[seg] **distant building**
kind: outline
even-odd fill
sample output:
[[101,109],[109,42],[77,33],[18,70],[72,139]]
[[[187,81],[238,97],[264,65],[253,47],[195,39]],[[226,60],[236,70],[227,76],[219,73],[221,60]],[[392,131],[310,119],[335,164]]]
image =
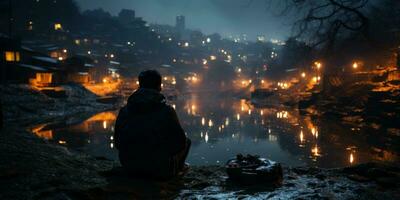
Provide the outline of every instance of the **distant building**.
[[179,15],[181,16],[177,16],[176,19],[176,27],[177,31],[179,34],[183,34],[185,30],[186,26],[185,28],[185,16]]
[[91,75],[92,75],[95,69],[94,67],[94,63],[92,59],[88,57],[79,55],[77,55],[66,59],[66,60],[64,64],[65,73],[66,77],[66,82],[70,82],[74,83],[85,84],[89,83],[92,79]]
[[257,42],[263,42],[261,43],[266,42],[266,37],[263,35],[258,35],[257,38]]
[[48,86],[53,84],[59,81],[59,77],[55,76],[54,77],[55,73],[60,71],[58,61],[44,54],[34,51],[28,47],[22,46],[19,40],[12,39],[5,37],[0,37],[0,54],[2,55],[0,58],[1,68],[1,80],[14,83],[30,83],[35,86]]
[[204,36],[202,32],[198,31],[192,31],[190,34],[190,41],[191,45],[200,46],[202,45],[202,41],[206,41],[204,40]]
[[247,42],[247,38],[248,40],[247,35],[248,34],[243,34],[241,35],[241,39],[243,42]]

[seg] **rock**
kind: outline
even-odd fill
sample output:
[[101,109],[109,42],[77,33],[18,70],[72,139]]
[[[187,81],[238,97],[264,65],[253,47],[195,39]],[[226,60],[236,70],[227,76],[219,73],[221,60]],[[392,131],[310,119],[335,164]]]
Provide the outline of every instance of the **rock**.
[[286,178],[289,180],[293,180],[297,178],[296,176],[288,175]]
[[321,174],[317,174],[315,177],[320,180],[323,180],[327,177],[325,175]]
[[312,187],[313,188],[317,186],[317,183],[313,182],[309,182],[308,184],[307,182],[307,186]]
[[398,178],[390,177],[379,177],[381,178],[376,178],[375,181],[380,185],[384,187],[387,187],[394,188],[398,187],[399,183],[399,179]]
[[320,172],[320,169],[313,167],[298,167],[291,170],[297,174],[301,175],[306,174],[312,174],[312,175],[316,174]]
[[202,189],[207,187],[211,185],[209,182],[203,181],[201,182],[199,182],[193,185],[192,184],[192,188],[197,189]]
[[361,182],[366,182],[371,181],[369,178],[355,174],[351,174],[347,176],[349,179],[354,181]]
[[277,185],[281,183],[283,179],[283,175],[282,168],[280,164],[263,158],[258,158],[258,156],[254,156],[248,155],[245,157],[239,154],[236,159],[231,159],[233,160],[228,161],[225,167],[227,173],[230,179],[237,182],[245,184],[256,184]]
[[366,176],[371,178],[374,179],[383,177],[387,177],[391,176],[391,173],[383,169],[377,168],[370,168],[372,169],[368,169],[366,173]]
[[296,185],[294,183],[290,182],[288,183],[286,183],[282,186],[287,187],[293,187]]

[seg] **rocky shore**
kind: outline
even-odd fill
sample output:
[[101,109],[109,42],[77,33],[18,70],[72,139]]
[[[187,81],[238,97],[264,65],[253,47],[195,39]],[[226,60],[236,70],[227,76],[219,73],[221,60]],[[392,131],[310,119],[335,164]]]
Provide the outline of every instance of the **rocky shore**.
[[87,90],[82,86],[76,84],[62,85],[58,89],[65,91],[65,96],[54,98],[50,97],[43,92],[35,89],[29,85],[9,85],[0,87],[1,95],[1,102],[4,110],[3,111],[5,123],[11,125],[16,124],[20,127],[36,124],[45,123],[49,121],[60,120],[73,116],[80,115],[89,115],[105,110],[112,109],[116,106],[112,104],[103,104],[96,101],[99,98],[94,94]]
[[284,166],[284,179],[282,184],[278,186],[262,185],[247,186],[229,181],[223,166],[195,166],[183,177],[166,182],[158,182],[139,180],[126,176],[116,162],[100,158],[96,158],[80,153],[72,151],[60,146],[48,143],[21,129],[13,128],[6,128],[0,132],[0,181],[1,199],[147,199],[151,198],[160,199],[244,199],[250,198],[271,199],[400,199],[399,185],[400,181],[400,164],[385,164],[369,163],[342,169],[325,169],[301,167],[292,168]]
[[387,82],[358,82],[346,85],[333,91],[313,93],[310,97],[300,101],[299,106],[302,112],[327,118],[332,118],[341,121],[346,124],[352,125],[356,127],[367,127],[373,130],[387,131],[392,134],[400,135],[400,130],[398,126],[400,122],[400,81],[389,81]]

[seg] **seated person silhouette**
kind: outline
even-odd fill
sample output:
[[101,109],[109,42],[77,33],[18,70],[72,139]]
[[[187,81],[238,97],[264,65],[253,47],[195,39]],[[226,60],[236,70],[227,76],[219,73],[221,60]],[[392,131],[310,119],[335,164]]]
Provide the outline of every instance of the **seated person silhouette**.
[[191,142],[186,136],[180,124],[175,110],[170,106],[166,104],[166,99],[161,93],[161,85],[162,77],[156,70],[148,70],[140,73],[139,78],[139,88],[128,98],[127,105],[123,107],[120,111],[116,121],[114,137],[116,147],[119,151],[119,156],[120,162],[126,172],[135,177],[141,178],[158,179],[169,179],[179,174],[187,169],[185,162],[187,156],[190,148]]

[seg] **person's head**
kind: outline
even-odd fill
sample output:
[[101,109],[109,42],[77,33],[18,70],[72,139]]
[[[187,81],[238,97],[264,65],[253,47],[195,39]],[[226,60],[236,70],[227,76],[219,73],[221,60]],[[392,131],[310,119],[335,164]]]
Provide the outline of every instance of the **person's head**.
[[139,78],[139,87],[142,88],[149,89],[153,89],[159,91],[161,91],[161,86],[162,78],[159,72],[155,70],[145,70],[147,71],[142,71],[139,75],[138,80]]

